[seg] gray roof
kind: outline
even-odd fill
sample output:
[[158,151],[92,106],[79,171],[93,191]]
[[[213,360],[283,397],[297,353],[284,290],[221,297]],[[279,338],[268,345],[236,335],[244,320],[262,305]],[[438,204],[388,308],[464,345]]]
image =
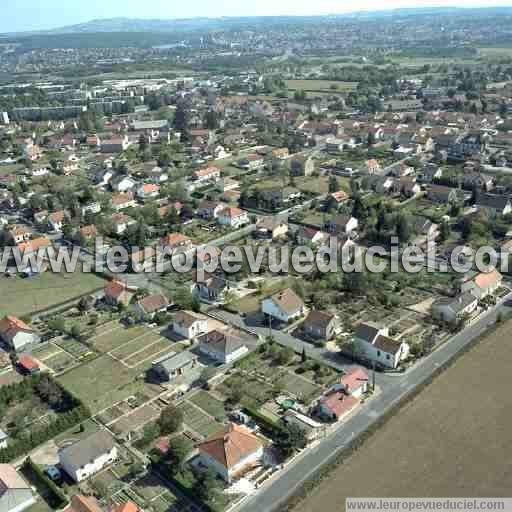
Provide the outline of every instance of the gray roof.
[[360,324],[357,328],[355,332],[355,337],[359,339],[364,340],[370,343],[374,341],[379,332],[383,327],[382,325],[372,322],[366,322]]
[[96,459],[100,456],[110,452],[115,446],[115,442],[112,436],[105,430],[101,430],[88,437],[62,449],[60,453],[68,459],[72,464],[78,467],[81,467]]
[[0,441],[3,441],[9,438],[8,434],[5,433],[5,432],[0,429]]
[[437,301],[433,306],[445,306],[450,308],[453,312],[458,313],[462,311],[467,307],[478,300],[471,292],[466,292],[461,294],[454,298],[444,298]]
[[185,366],[197,359],[197,356],[188,351],[184,351],[177,354],[175,352],[171,352],[153,362],[153,365],[158,365],[166,371],[166,372],[171,373],[176,370]]
[[203,335],[198,338],[198,342],[203,345],[210,348],[216,352],[224,355],[228,355],[233,353],[246,345],[245,341],[229,334],[218,332],[220,331],[213,331]]
[[133,125],[134,130],[155,129],[160,129],[168,127],[168,121],[164,119],[165,120],[159,120],[137,121],[133,121],[132,127]]

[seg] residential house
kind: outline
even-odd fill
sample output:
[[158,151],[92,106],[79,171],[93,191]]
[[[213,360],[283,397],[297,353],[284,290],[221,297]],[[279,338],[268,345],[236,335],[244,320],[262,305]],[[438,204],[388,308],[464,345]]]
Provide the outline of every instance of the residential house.
[[196,182],[200,184],[204,184],[213,182],[214,183],[220,180],[220,169],[214,166],[209,167],[205,168],[194,171],[193,175]]
[[263,156],[258,154],[250,154],[238,161],[238,165],[243,168],[247,169],[250,171],[254,171],[263,168],[265,164],[265,160]]
[[201,281],[196,281],[192,288],[192,292],[201,300],[209,303],[218,302],[223,302],[225,293],[231,289],[231,285],[227,279],[213,274],[206,274]]
[[460,199],[457,189],[439,185],[430,185],[427,190],[427,197],[432,201],[437,203],[446,204],[457,204]]
[[137,197],[142,200],[152,199],[158,197],[160,193],[160,186],[157,184],[151,183],[147,183],[139,186],[136,191]]
[[104,139],[101,143],[101,151],[104,153],[120,153],[126,150],[130,145],[128,135],[123,137],[117,137],[109,139]]
[[31,487],[16,470],[11,464],[0,464],[0,511],[5,512],[22,512],[33,506],[37,502]]
[[452,297],[442,298],[433,303],[432,308],[432,316],[436,319],[447,323],[454,324],[469,316],[476,310],[478,303],[477,297],[468,291],[453,298]]
[[17,245],[23,242],[30,240],[32,233],[30,229],[26,227],[22,226],[15,226],[8,232],[13,242]]
[[37,361],[33,357],[28,354],[19,354],[17,361],[17,365],[21,372],[25,375],[32,375],[40,372],[40,367]]
[[273,240],[285,237],[288,233],[289,229],[288,223],[277,218],[273,217],[262,217],[257,221],[256,226],[255,236],[259,238],[271,239]]
[[153,319],[156,314],[161,312],[165,312],[171,304],[169,300],[165,295],[161,294],[152,294],[154,295],[149,295],[139,300],[134,304],[133,308],[135,313],[139,318],[144,319]]
[[208,331],[208,318],[196,312],[185,310],[177,312],[173,321],[173,328],[174,332],[187,339],[192,339]]
[[217,222],[221,225],[228,226],[234,228],[239,228],[249,223],[249,217],[247,212],[239,208],[235,207],[228,207],[218,213]]
[[502,285],[503,277],[498,270],[495,269],[489,272],[477,274],[475,277],[462,283],[461,288],[461,292],[471,292],[476,298],[480,300],[486,297],[486,296],[494,294]]
[[198,357],[189,351],[184,351],[179,353],[174,352],[170,352],[152,362],[152,370],[162,382],[169,382],[174,379],[185,375],[196,368]]
[[382,175],[384,171],[376,159],[370,159],[368,160],[367,160],[361,171],[363,174],[374,175]]
[[306,311],[306,307],[302,299],[290,288],[287,288],[263,300],[261,304],[262,311],[265,315],[283,322],[290,322],[304,315]]
[[180,233],[170,233],[160,239],[159,244],[159,249],[167,254],[171,254],[179,249],[181,252],[185,252],[193,248],[194,244],[190,238]]
[[114,440],[110,434],[105,430],[100,430],[89,436],[59,450],[58,454],[60,467],[77,483],[82,482],[100,471],[108,465],[116,461],[118,457],[118,449]]
[[290,172],[292,176],[311,176],[315,169],[314,159],[310,156],[300,154],[291,157],[289,161],[290,163]]
[[354,334],[354,341],[361,355],[377,365],[381,365],[388,368],[397,368],[401,360],[405,359],[409,353],[409,347],[406,343],[393,339],[389,337],[389,329],[373,322],[360,323]]
[[219,213],[227,206],[220,202],[214,201],[204,200],[199,203],[197,211],[198,216],[204,219],[217,219]]
[[113,280],[107,284],[104,289],[104,298],[106,303],[115,306],[121,304],[125,306],[129,305],[133,298],[136,292],[136,289],[127,285],[127,283],[117,280]]
[[318,416],[319,416],[333,422],[342,420],[356,408],[360,403],[359,399],[352,395],[348,395],[342,390],[336,391],[332,390],[321,399],[317,405],[316,409]]
[[91,201],[81,206],[81,211],[82,215],[86,215],[87,213],[91,214],[95,214],[100,213],[102,208],[100,203],[96,201]]
[[301,326],[303,332],[307,335],[316,338],[330,340],[340,333],[340,323],[337,315],[317,310],[313,310],[309,312]]
[[127,502],[116,505],[114,505],[110,508],[108,512],[144,512],[141,508],[132,501],[127,501]]
[[319,247],[328,243],[331,236],[330,234],[315,228],[301,226],[297,232],[297,242],[302,245],[309,245],[313,247]]
[[48,219],[48,225],[49,229],[53,232],[61,232],[62,228],[68,217],[67,213],[63,209],[49,214]]
[[64,512],[103,512],[103,511],[98,501],[93,496],[74,495],[71,499],[69,505],[64,510]]
[[137,203],[132,192],[125,192],[127,193],[112,194],[111,201],[112,209],[118,212],[119,211],[131,207],[136,207]]
[[435,180],[441,178],[443,174],[443,172],[441,168],[435,164],[431,163],[426,163],[418,173],[418,181],[421,183],[427,183],[427,184],[431,183]]
[[33,345],[39,343],[40,339],[35,330],[26,323],[16,317],[11,315],[6,315],[0,322],[0,337],[6,344],[9,348],[17,352]]
[[335,384],[333,388],[340,388],[348,395],[360,398],[368,391],[368,375],[361,367],[354,367],[349,370],[339,379],[339,383]]
[[197,446],[199,453],[201,464],[208,468],[212,468],[224,480],[229,483],[233,481],[236,477],[261,464],[264,448],[263,444],[250,430],[245,427],[231,423],[221,431],[213,435]]
[[129,226],[134,224],[137,222],[129,216],[125,214],[121,213],[117,213],[112,215],[111,219],[114,227],[114,232],[118,235],[124,233]]
[[113,191],[118,192],[126,192],[130,191],[135,188],[136,184],[135,180],[129,176],[125,175],[118,175],[110,180],[109,184]]
[[512,212],[512,205],[511,198],[506,195],[499,195],[491,194],[485,193],[487,194],[481,194],[476,201],[476,205],[478,209],[486,211],[489,214],[493,216],[500,215],[507,215]]
[[229,332],[216,330],[213,330],[198,337],[199,349],[202,353],[215,360],[223,364],[229,363],[244,356],[249,350],[245,341],[234,335]]
[[326,226],[326,230],[330,233],[336,235],[350,235],[357,229],[358,225],[357,219],[349,215],[340,214],[327,221]]

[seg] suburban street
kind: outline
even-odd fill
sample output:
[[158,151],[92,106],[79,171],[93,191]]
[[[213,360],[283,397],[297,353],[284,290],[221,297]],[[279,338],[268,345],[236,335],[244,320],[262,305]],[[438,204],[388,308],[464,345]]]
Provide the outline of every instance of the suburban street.
[[[338,453],[407,395],[431,377],[437,369],[452,359],[463,349],[495,323],[499,312],[508,312],[512,311],[506,302],[512,298],[510,293],[502,304],[481,314],[480,318],[413,367],[402,376],[384,378],[383,374],[377,374],[377,385],[380,389],[380,394],[362,406],[358,412],[345,421],[318,445],[305,451],[292,463],[273,478],[256,493],[248,497],[233,509],[237,511],[255,512],[279,510],[280,506],[311,476],[323,465],[334,459]],[[276,340],[280,343],[280,338],[274,334]]]

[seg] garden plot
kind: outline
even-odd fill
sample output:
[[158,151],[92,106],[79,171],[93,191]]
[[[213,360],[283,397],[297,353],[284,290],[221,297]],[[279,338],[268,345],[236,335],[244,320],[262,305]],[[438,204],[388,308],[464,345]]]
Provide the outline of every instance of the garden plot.
[[219,431],[223,428],[222,424],[218,423],[214,418],[192,403],[188,401],[180,404],[179,408],[183,414],[185,424],[189,429],[205,438],[206,438]]
[[56,374],[61,373],[71,368],[76,365],[76,359],[65,351],[61,350],[57,352],[43,360],[40,361]]
[[215,398],[209,393],[205,391],[201,390],[192,396],[188,400],[203,410],[210,415],[219,420],[225,421],[226,415],[225,410],[223,402]]
[[139,430],[145,425],[159,416],[160,411],[150,403],[139,408],[133,412],[122,417],[110,425],[110,429],[117,434],[120,434],[132,432]]
[[90,348],[83,344],[71,338],[60,338],[54,343],[58,346],[63,350],[74,357],[74,358],[79,359],[93,352]]
[[305,403],[309,403],[318,397],[319,397],[322,392],[322,388],[316,384],[301,376],[290,373],[288,373],[276,384],[288,393],[296,397]]
[[105,331],[92,337],[89,341],[94,348],[100,352],[108,353],[136,338],[148,332],[147,328],[143,326],[138,326],[127,328],[118,323],[114,326],[108,330]]

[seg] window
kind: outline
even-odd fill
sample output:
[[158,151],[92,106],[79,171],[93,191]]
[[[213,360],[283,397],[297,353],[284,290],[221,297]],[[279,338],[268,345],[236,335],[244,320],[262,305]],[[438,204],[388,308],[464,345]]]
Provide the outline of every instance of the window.
[[377,352],[377,356],[380,357],[381,355],[381,353],[379,349]]
[[390,355],[388,354],[386,354],[386,359],[389,360],[390,359]]

